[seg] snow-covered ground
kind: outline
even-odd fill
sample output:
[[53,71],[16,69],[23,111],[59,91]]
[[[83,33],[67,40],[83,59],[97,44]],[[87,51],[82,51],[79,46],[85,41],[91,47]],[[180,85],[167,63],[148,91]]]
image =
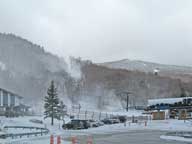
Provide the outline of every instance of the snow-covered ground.
[[[58,122],[60,121],[55,120],[55,125],[53,126],[50,125],[50,119],[44,120],[43,117],[39,116],[34,116],[32,117],[27,117],[11,118],[7,118],[1,117],[1,125],[6,126],[27,126],[44,127],[48,128],[50,130],[50,134],[40,137],[34,137],[18,139],[11,140],[13,139],[7,139],[3,141],[6,142],[16,142],[21,141],[19,142],[24,142],[27,144],[36,144],[49,143],[50,136],[52,133],[55,137],[56,136],[60,135],[63,139],[66,138],[73,136],[84,135],[99,135],[115,133],[122,132],[126,132],[134,130],[152,130],[173,131],[188,131],[192,130],[192,123],[188,121],[184,122],[183,120],[173,120],[153,121],[148,121],[146,126],[144,121],[140,122],[136,124],[136,123],[127,122],[125,126],[125,124],[122,124],[106,125],[96,128],[92,128],[85,130],[65,130],[61,129],[62,121]],[[36,119],[41,120],[45,123],[43,124],[38,124],[30,122],[30,119]],[[131,113],[127,115],[139,115],[142,113],[138,112],[129,112]],[[65,122],[66,122],[70,121],[70,119],[66,117]],[[13,134],[16,131],[12,131]],[[2,143],[2,139],[0,143]]]
[[163,135],[159,137],[162,139],[175,141],[188,142],[192,143],[192,139],[191,138],[187,138],[175,136],[167,136]]

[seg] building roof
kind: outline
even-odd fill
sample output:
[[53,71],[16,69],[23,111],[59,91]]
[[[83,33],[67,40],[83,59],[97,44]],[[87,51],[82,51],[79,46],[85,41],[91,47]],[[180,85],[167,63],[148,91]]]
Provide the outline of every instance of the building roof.
[[181,102],[185,99],[189,99],[190,98],[191,100],[192,97],[183,97],[181,98],[169,98],[155,99],[149,99],[148,102],[148,106],[150,106],[163,103],[166,104],[173,104],[177,102]]
[[18,97],[19,99],[23,99],[23,97],[15,93],[5,89],[1,88],[0,89],[0,90],[4,91]]

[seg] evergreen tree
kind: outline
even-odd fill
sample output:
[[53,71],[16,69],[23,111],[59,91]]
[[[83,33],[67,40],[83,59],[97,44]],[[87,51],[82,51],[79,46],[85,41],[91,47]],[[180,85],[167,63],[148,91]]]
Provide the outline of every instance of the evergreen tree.
[[51,119],[51,125],[54,125],[54,121],[55,117],[57,119],[59,119],[60,115],[59,117],[59,100],[57,92],[57,88],[55,86],[54,81],[51,81],[51,84],[47,91],[47,96],[45,96],[45,100],[43,101],[45,101],[44,108],[45,109],[44,113],[45,117],[43,118],[47,118],[50,117]]

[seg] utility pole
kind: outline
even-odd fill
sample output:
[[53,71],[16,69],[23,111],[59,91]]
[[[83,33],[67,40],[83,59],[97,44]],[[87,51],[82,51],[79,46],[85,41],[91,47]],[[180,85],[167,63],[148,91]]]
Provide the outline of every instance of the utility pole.
[[127,113],[129,109],[128,105],[129,107],[129,93],[127,93],[127,108],[126,106]]
[[116,95],[118,95],[123,96],[121,95],[126,95],[126,110],[128,113],[129,107],[129,95],[133,93],[126,91],[122,92],[121,92]]

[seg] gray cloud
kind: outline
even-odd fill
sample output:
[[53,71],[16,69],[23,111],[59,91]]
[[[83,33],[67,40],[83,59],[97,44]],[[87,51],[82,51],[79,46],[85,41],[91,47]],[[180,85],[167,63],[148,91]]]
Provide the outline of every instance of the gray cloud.
[[192,66],[192,59],[191,55],[192,51],[192,1],[190,0],[106,0],[24,0],[0,0],[0,31],[14,33],[30,40],[44,46],[47,50],[64,57],[71,55],[87,59],[91,59],[97,62],[110,61],[125,58],[145,60],[169,64],[190,65]]

